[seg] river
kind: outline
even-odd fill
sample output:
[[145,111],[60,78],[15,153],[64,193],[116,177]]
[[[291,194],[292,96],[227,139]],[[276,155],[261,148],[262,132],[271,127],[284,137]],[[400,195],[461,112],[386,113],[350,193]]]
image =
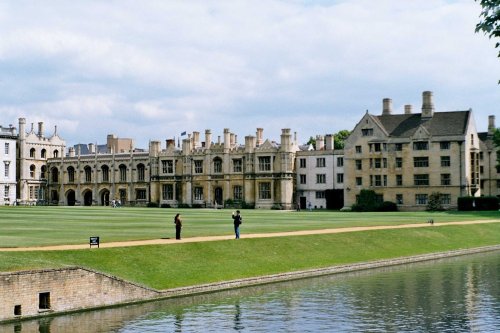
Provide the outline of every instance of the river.
[[155,332],[500,332],[500,251],[351,273],[279,283],[202,295],[172,299],[40,319],[0,325],[0,332],[28,333],[79,332],[118,332],[122,333]]

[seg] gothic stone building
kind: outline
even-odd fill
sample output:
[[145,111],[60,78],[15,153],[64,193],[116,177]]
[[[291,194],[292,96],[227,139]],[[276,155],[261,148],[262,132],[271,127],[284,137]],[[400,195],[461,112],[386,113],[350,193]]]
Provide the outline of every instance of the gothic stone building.
[[7,127],[0,126],[0,200],[0,205],[13,205],[16,200],[16,158],[17,136],[17,132],[16,128],[11,126]]
[[434,112],[434,108],[432,92],[423,92],[422,113],[411,113],[411,106],[405,106],[405,114],[392,114],[392,101],[384,98],[382,115],[376,116],[367,112],[356,126],[346,141],[344,150],[345,174],[345,206],[349,207],[354,204],[361,189],[373,189],[379,196],[380,200],[396,202],[401,210],[416,210],[425,209],[431,194],[436,191],[442,194],[442,205],[447,208],[456,207],[458,197],[468,195],[481,195],[479,180],[479,156],[480,142],[471,111]]
[[481,176],[480,184],[481,194],[488,196],[496,196],[500,198],[500,167],[497,160],[497,154],[499,147],[495,147],[493,140],[493,138],[495,131],[495,115],[490,115],[488,119],[488,132],[484,132],[478,133],[481,141],[480,143],[481,149],[479,158],[480,168],[480,178]]

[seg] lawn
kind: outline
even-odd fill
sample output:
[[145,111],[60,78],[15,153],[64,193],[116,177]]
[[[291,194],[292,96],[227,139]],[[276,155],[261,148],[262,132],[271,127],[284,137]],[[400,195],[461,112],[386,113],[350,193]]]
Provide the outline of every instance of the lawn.
[[[182,238],[198,236],[228,235],[233,233],[232,227],[231,210],[195,209],[130,208],[88,207],[42,207],[38,206],[26,207],[16,207],[6,206],[0,208],[0,247],[16,247],[87,243],[90,236],[100,236],[102,242],[151,239],[173,237],[175,233],[173,218],[178,211],[183,220]],[[243,222],[241,229],[242,233],[261,233],[361,226],[389,225],[419,223],[426,222],[430,217],[436,222],[443,222],[488,219],[500,219],[500,212],[401,212],[379,213],[360,213],[329,211],[306,211],[242,210]]]

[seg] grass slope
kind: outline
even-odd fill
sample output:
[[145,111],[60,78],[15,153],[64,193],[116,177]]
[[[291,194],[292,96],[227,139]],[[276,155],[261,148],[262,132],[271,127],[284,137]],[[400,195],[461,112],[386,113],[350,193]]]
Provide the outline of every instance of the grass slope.
[[119,248],[66,251],[18,252],[13,253],[0,252],[0,271],[9,271],[38,268],[51,268],[78,265],[105,272],[132,281],[158,289],[162,289],[299,270],[342,264],[390,258],[427,253],[500,244],[500,223],[493,224],[433,227],[395,230],[383,230],[337,234],[235,240],[227,241]]

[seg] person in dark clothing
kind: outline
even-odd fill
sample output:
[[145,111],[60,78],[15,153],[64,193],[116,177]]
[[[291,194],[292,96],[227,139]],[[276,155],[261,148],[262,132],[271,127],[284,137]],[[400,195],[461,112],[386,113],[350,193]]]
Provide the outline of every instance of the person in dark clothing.
[[174,219],[175,226],[176,232],[176,239],[180,240],[181,239],[181,235],[182,221],[180,217],[180,214],[176,214],[175,218]]
[[238,209],[235,214],[234,211],[232,215],[232,216],[234,224],[235,236],[236,240],[240,238],[240,234],[239,227],[242,223],[242,218]]

